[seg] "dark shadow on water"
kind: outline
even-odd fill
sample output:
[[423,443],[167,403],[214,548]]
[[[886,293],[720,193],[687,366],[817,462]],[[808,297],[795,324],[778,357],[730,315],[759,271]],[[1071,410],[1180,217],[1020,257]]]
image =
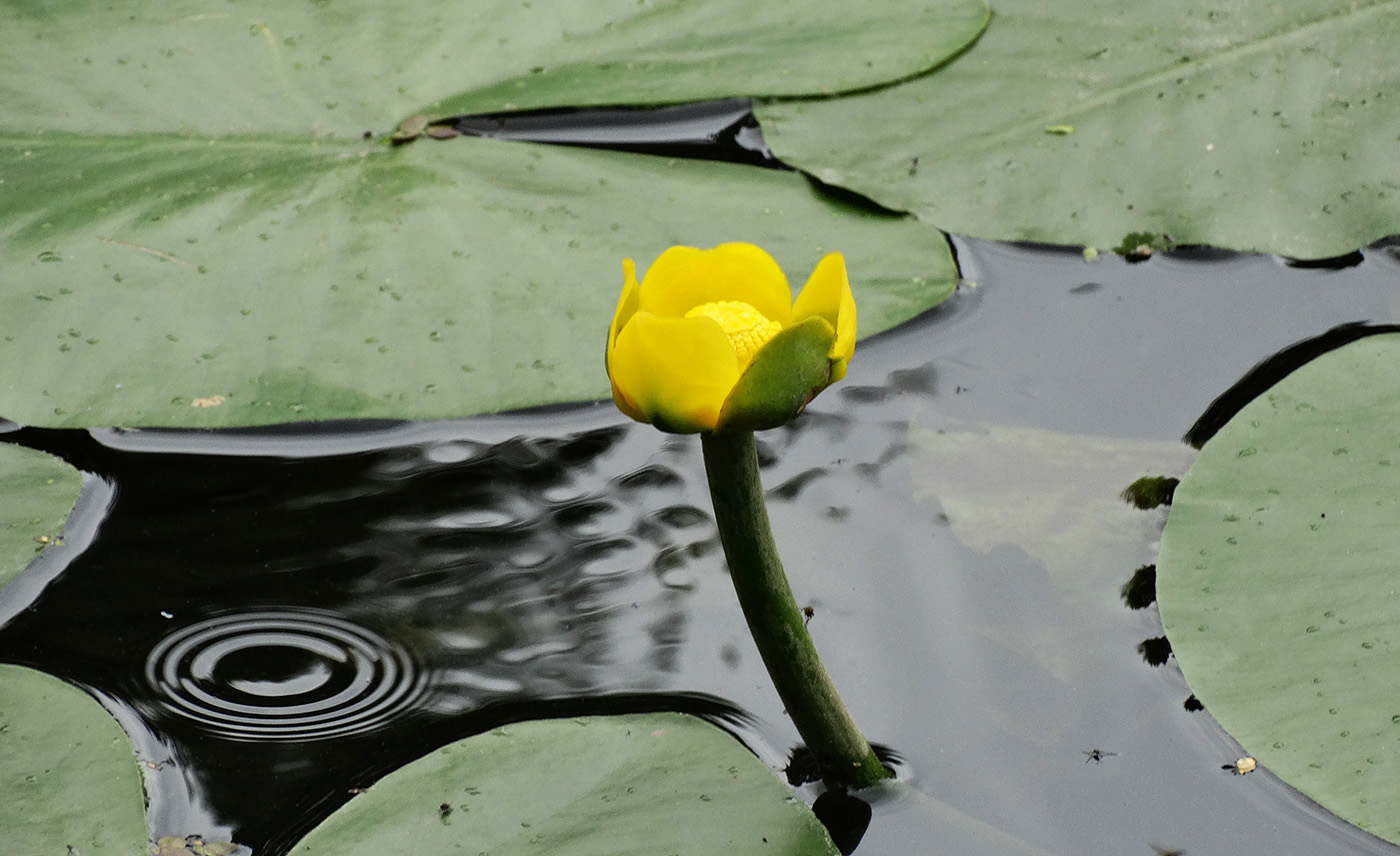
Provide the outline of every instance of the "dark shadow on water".
[[595,148],[668,157],[721,161],[790,171],[767,147],[749,99],[726,99],[715,101],[657,107],[607,107],[554,109],[471,115],[439,120],[436,124],[449,126],[462,135],[504,140]]
[[1357,266],[1365,262],[1365,257],[1362,251],[1358,250],[1340,256],[1318,259],[1285,259],[1284,262],[1287,266],[1298,269],[1305,269],[1327,271],[1338,271]]
[[1336,326],[1320,335],[1297,342],[1259,363],[1229,389],[1218,397],[1185,434],[1182,440],[1195,448],[1200,448],[1224,426],[1244,406],[1297,369],[1323,354],[1368,336],[1400,331],[1400,324],[1375,324],[1359,321]]
[[827,830],[841,854],[848,856],[855,851],[869,827],[873,814],[871,805],[853,794],[828,791],[819,795],[812,806],[813,812]]

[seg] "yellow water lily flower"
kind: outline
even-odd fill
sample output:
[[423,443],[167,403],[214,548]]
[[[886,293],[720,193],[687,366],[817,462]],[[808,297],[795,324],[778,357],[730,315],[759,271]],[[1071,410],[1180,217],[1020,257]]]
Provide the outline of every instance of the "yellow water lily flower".
[[821,259],[795,301],[783,272],[767,253],[753,244],[735,242],[708,249],[673,246],[656,259],[638,283],[632,259],[623,261],[624,285],[608,335],[606,359],[615,404],[629,417],[673,433],[767,429],[792,420],[819,391],[843,377],[855,345],[856,310],[842,255],[832,252]]

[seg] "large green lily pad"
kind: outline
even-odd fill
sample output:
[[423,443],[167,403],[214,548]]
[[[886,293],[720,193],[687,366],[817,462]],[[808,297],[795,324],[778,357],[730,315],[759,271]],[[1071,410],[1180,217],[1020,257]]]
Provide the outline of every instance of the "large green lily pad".
[[[956,273],[943,237],[917,222],[834,200],[799,176],[747,167],[483,140],[428,140],[390,148],[383,138],[408,113],[431,103],[499,108],[508,89],[523,107],[572,97],[575,78],[605,100],[654,101],[742,94],[759,59],[774,71],[757,90],[791,95],[868,85],[918,71],[975,37],[986,9],[960,0],[935,5],[967,20],[957,41],[931,37],[894,52],[866,37],[889,26],[931,33],[950,20],[921,2],[872,7],[863,19],[839,3],[742,4],[487,4],[424,0],[405,4],[248,2],[223,4],[119,1],[105,4],[6,3],[0,19],[11,45],[0,62],[0,243],[0,361],[22,368],[0,380],[0,415],[30,424],[220,426],[353,417],[439,418],[608,395],[601,344],[621,284],[620,259],[632,255],[643,265],[672,243],[706,245],[739,238],[766,246],[800,283],[825,251],[847,252],[866,335],[889,328],[947,297]],[[772,44],[770,30],[746,26],[774,16],[804,20],[806,43]],[[643,76],[626,64],[663,31],[671,33],[667,57],[647,59]]]
[[1329,353],[1298,369],[1241,410],[1202,450],[1176,490],[1157,565],[1157,591],[1163,624],[1190,688],[1231,735],[1264,766],[1330,810],[1382,838],[1400,844],[1400,703],[1395,690],[1395,665],[1400,646],[1400,538],[1395,537],[1400,488],[1400,334],[1368,337]]
[[168,141],[93,147],[93,198],[64,199],[63,186],[75,138],[48,136],[29,149],[35,168],[8,183],[37,208],[0,251],[14,258],[0,294],[0,361],[22,368],[0,380],[0,413],[19,422],[54,426],[119,425],[223,426],[352,417],[434,418],[607,396],[601,344],[621,286],[621,259],[633,254],[643,266],[672,243],[711,244],[737,237],[762,242],[801,284],[824,250],[846,250],[865,335],[885,329],[943,299],[953,288],[954,266],[942,237],[916,222],[861,211],[825,198],[793,174],[716,164],[479,140],[425,141],[393,151],[361,142]]
[[81,475],[74,469],[58,459],[45,453],[10,444],[0,443],[0,573],[0,587],[18,574],[43,550],[59,543],[62,529],[81,489]]
[[488,852],[494,856],[546,853],[562,856],[615,856],[667,854],[836,854],[836,849],[813,814],[760,761],[728,735],[698,719],[677,713],[525,722],[446,746],[386,776],[333,815],[294,848],[294,856],[380,856],[387,853],[443,854]]
[[7,104],[4,129],[124,135],[140,131],[216,136],[272,132],[356,136],[420,111],[435,115],[583,105],[665,103],[744,95],[813,96],[872,87],[927,70],[974,41],[989,19],[985,0],[890,0],[877,4],[853,4],[839,0],[777,0],[759,5],[745,0],[595,0],[586,4],[568,0],[413,0],[387,5],[369,0],[316,0],[289,4],[271,0],[187,0],[48,3],[34,0],[12,0],[0,7],[0,25],[10,38],[0,62],[0,100]]
[[[500,4],[511,16],[497,18],[497,25],[510,31],[512,41],[544,42],[548,55],[538,63],[525,63],[510,49],[502,59],[501,82],[474,84],[473,89],[431,105],[434,116],[568,105],[583,106],[692,101],[731,95],[782,97],[834,94],[872,87],[931,69],[975,40],[988,23],[989,9],[984,0],[947,0],[861,4],[828,0],[749,2],[745,0],[645,2],[631,0],[585,3],[558,0],[522,8],[521,4]],[[490,26],[483,41],[494,41]]]
[[82,691],[51,676],[22,667],[0,664],[0,805],[0,823],[6,853],[40,856],[131,856],[148,852],[142,777],[137,758],[123,730],[105,710]]
[[1165,234],[1175,241],[1309,257],[1335,256],[1400,230],[1400,179],[1394,167],[1400,128],[1400,65],[1392,60],[1400,35],[1400,6],[1378,0],[1249,0],[1221,5],[1175,0],[1156,2],[999,0],[988,31],[971,49],[934,74],[891,88],[842,99],[769,103],[758,108],[766,138],[779,157],[818,176],[960,235],[1117,248],[1129,233]]

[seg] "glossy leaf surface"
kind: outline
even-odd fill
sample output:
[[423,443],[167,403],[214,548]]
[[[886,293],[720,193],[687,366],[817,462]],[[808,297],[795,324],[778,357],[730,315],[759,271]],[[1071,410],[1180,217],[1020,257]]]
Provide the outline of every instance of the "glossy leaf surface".
[[81,488],[81,477],[77,471],[53,456],[23,447],[0,443],[0,487],[4,494],[0,504],[0,586],[22,572],[40,551],[57,544],[64,524]]
[[408,850],[420,854],[489,852],[495,856],[547,852],[564,856],[620,856],[663,853],[712,854],[833,854],[837,852],[817,820],[765,766],[733,738],[698,719],[677,713],[523,722],[446,746],[384,777],[309,834],[292,852],[296,855],[368,856]]
[[5,852],[19,854],[83,854],[87,856],[127,856],[148,852],[141,773],[137,759],[123,730],[110,715],[86,693],[51,676],[22,667],[0,664],[0,793],[0,829],[4,830]]
[[949,232],[991,238],[1117,248],[1129,234],[1302,257],[1337,256],[1400,230],[1400,185],[1393,167],[1400,124],[1400,66],[1391,60],[1400,36],[1400,11],[1394,3],[1293,0],[1204,5],[1182,0],[1132,4],[1102,0],[1056,3],[1004,0],[982,39],[942,70],[899,86],[835,100],[769,103],[758,109],[768,142],[780,157],[827,182],[862,193],[893,209],[908,210]]
[[[414,4],[135,3],[8,4],[0,17],[14,49],[0,59],[0,266],[1,361],[23,367],[0,380],[0,415],[30,424],[220,426],[359,417],[416,418],[455,416],[608,395],[600,348],[626,256],[649,259],[674,242],[703,246],[740,238],[761,244],[791,269],[810,268],[826,251],[846,252],[868,336],[936,304],[951,291],[955,268],[941,236],[919,223],[842,203],[795,175],[748,167],[482,140],[429,140],[390,147],[383,137],[411,112],[452,97],[453,111],[503,106],[499,90],[528,78],[535,103],[574,104],[567,82],[546,70],[590,67],[587,86],[608,101],[680,100],[746,93],[755,56],[782,72],[758,88],[768,93],[803,94],[870,84],[922,70],[941,56],[925,39],[892,59],[859,25],[939,28],[947,21],[919,4],[872,5],[856,19],[847,4],[781,4],[778,12],[673,3],[653,13],[634,4]],[[653,63],[642,87],[625,62],[664,25],[685,48]],[[807,20],[806,41],[773,48],[770,31],[743,26],[768,14]],[[975,37],[986,10],[974,4],[960,43]]]
[[781,0],[759,5],[741,0],[598,0],[585,4],[562,0],[472,0],[413,0],[388,6],[368,0],[286,4],[268,0],[174,0],[156,5],[120,0],[109,3],[8,2],[0,10],[0,23],[11,40],[0,62],[0,100],[8,105],[5,127],[122,135],[137,131],[220,136],[265,131],[357,137],[364,130],[385,131],[412,113],[442,115],[580,105],[670,103],[733,96],[811,96],[871,87],[926,71],[968,45],[985,27],[989,11],[984,0],[834,2],[830,0]]

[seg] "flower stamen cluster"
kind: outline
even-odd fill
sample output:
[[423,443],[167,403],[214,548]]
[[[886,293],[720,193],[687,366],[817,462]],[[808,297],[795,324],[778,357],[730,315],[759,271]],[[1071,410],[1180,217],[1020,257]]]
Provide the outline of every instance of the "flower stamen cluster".
[[767,318],[747,303],[739,301],[721,301],[703,304],[688,311],[685,318],[708,317],[718,322],[735,350],[739,369],[743,370],[758,351],[782,329],[782,324]]

